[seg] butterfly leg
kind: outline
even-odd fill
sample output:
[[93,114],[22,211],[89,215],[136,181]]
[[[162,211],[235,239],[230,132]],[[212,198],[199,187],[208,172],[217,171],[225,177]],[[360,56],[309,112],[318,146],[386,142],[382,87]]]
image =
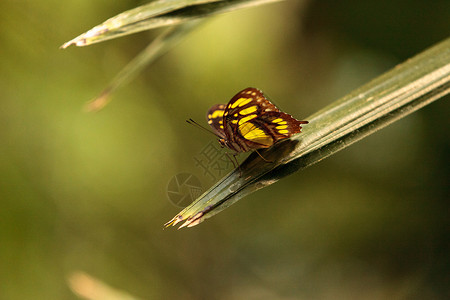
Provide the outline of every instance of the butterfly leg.
[[264,158],[258,151],[259,150],[255,150],[258,155],[266,162],[268,163],[272,163],[275,161],[271,161]]
[[[234,168],[240,169],[239,170],[240,174],[240,178],[242,176],[242,172],[236,157],[238,154],[239,153],[235,153],[231,154],[230,156],[230,153],[226,152],[227,157],[228,157],[233,164]],[[233,158],[231,158],[231,155],[232,155]]]

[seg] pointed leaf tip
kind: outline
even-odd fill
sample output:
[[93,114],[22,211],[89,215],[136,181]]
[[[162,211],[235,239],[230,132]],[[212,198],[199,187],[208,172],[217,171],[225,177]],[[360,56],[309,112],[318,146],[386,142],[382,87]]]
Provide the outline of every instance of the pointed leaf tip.
[[166,228],[172,226],[174,226],[180,222],[184,221],[183,220],[182,216],[181,215],[177,215],[168,222],[164,224],[165,229]]

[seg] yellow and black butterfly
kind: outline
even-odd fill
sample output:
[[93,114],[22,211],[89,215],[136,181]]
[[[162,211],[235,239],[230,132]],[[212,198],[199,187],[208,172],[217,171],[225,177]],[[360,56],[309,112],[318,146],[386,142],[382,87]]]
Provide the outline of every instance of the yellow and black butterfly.
[[250,151],[269,147],[278,141],[284,139],[301,132],[301,124],[307,124],[309,121],[298,121],[290,115],[281,111],[267,99],[259,89],[249,87],[239,92],[231,99],[227,105],[221,104],[217,104],[210,108],[207,114],[207,120],[214,132],[219,138],[219,142],[237,153]]

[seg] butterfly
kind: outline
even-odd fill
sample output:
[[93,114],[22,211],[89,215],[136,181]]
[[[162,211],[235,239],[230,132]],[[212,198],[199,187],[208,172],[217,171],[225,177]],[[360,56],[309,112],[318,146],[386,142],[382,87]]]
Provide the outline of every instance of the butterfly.
[[219,139],[220,144],[238,153],[267,148],[271,146],[278,141],[290,137],[295,134],[301,132],[301,124],[308,124],[308,121],[301,121],[297,120],[290,115],[281,111],[265,97],[263,93],[258,89],[249,87],[236,94],[226,105],[222,104],[217,104],[211,107],[207,113],[207,121]]

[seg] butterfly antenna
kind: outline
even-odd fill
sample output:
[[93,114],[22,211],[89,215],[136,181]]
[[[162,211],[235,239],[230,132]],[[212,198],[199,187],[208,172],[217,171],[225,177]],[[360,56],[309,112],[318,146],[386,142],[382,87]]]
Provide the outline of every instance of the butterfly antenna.
[[217,134],[201,125],[195,121],[191,118],[188,120],[186,120],[187,123],[191,125],[195,126],[208,132],[216,136],[217,136]]

